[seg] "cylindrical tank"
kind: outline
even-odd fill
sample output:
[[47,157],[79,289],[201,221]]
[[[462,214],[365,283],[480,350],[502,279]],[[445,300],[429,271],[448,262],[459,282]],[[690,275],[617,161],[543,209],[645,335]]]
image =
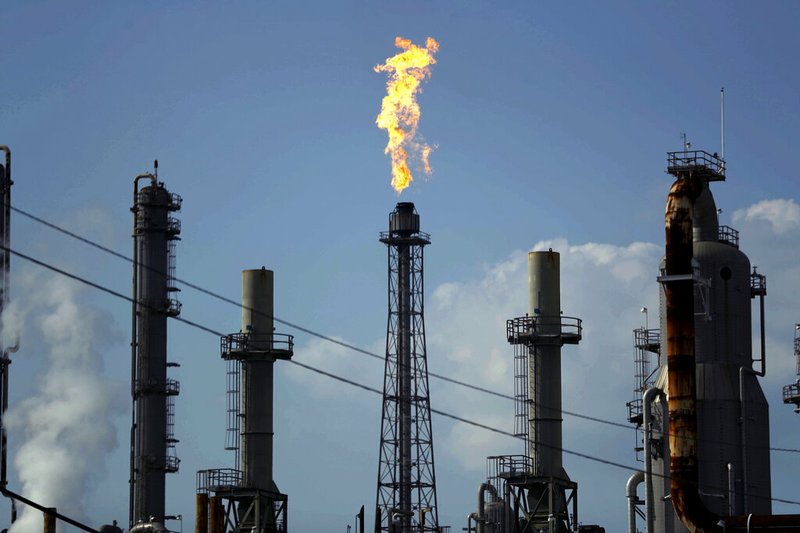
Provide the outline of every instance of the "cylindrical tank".
[[[549,344],[541,342],[531,352],[529,359],[529,385],[528,396],[532,403],[529,412],[529,451],[533,464],[533,475],[566,478],[562,467],[561,356],[560,342]],[[529,297],[528,314],[536,319],[537,332],[541,337],[551,335],[557,339],[561,332],[560,279],[560,254],[551,250],[528,253],[528,275]]]

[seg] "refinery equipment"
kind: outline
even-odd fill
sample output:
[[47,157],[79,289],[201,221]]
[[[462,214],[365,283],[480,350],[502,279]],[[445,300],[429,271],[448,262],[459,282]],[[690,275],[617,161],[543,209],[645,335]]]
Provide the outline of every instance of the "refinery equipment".
[[[176,365],[167,360],[167,319],[180,314],[180,303],[173,296],[178,290],[175,284],[175,245],[181,230],[180,222],[170,214],[181,208],[181,197],[169,192],[154,174],[146,173],[134,178],[133,213],[133,254],[132,369],[131,392],[133,400],[130,456],[130,505],[129,526],[131,531],[153,531],[163,527],[165,516],[165,494],[166,474],[178,472],[179,462],[175,452],[174,421],[174,400],[179,391],[179,382],[166,376],[168,367]],[[140,188],[142,179],[148,183]]]
[[562,315],[560,297],[560,254],[551,250],[528,253],[528,312],[525,316],[507,320],[507,341],[514,346],[515,434],[525,442],[524,454],[487,457],[487,481],[480,486],[478,496],[478,510],[468,517],[467,530],[479,533],[561,533],[570,531],[603,532],[603,527],[578,525],[577,483],[569,478],[562,464],[562,432],[561,349],[564,344],[578,345],[582,336],[582,320]]
[[240,332],[221,337],[221,355],[227,365],[228,400],[226,448],[235,452],[235,468],[205,470],[197,472],[197,532],[225,533],[275,533],[287,531],[287,514],[288,496],[280,492],[273,479],[273,397],[274,363],[278,360],[289,360],[293,354],[293,336],[275,333],[273,325],[274,272],[263,268],[242,271],[242,315]]
[[430,235],[420,231],[420,218],[412,202],[399,202],[389,218],[389,231],[380,233],[380,241],[387,245],[389,273],[387,333],[376,507],[375,531],[393,533],[440,532],[436,491],[433,444],[423,309],[423,249],[430,241]]
[[[768,406],[757,378],[765,374],[764,312],[765,276],[752,269],[746,255],[739,250],[738,231],[718,224],[718,211],[708,184],[725,179],[725,162],[715,154],[688,150],[668,153],[668,172],[677,178],[670,191],[666,213],[666,252],[660,268],[660,331],[635,333],[637,392],[642,393],[642,401],[629,404],[629,419],[643,429],[644,474],[636,472],[628,482],[629,532],[636,533],[636,486],[645,483],[645,532],[670,533],[684,531],[792,531],[800,528],[797,516],[771,516]],[[758,297],[760,305],[761,354],[754,360],[751,351],[751,299]],[[658,355],[657,367],[651,375],[641,359],[650,353]]]
[[[2,244],[0,251],[0,316],[4,310],[9,298],[10,274],[10,225],[11,187],[13,183],[11,179],[11,152],[7,146],[1,145],[0,149],[5,155],[5,165],[0,164],[0,201],[2,201],[2,211],[0,215],[0,240]],[[9,354],[16,351],[19,346],[6,346],[7,339],[0,335],[0,489],[5,489],[7,485],[7,438],[4,421],[5,413],[8,407],[9,366],[11,362]]]
[[794,353],[796,361],[796,369],[797,379],[795,383],[784,386],[783,391],[783,401],[787,404],[793,404],[795,407],[795,412],[800,413],[800,324],[795,324]]

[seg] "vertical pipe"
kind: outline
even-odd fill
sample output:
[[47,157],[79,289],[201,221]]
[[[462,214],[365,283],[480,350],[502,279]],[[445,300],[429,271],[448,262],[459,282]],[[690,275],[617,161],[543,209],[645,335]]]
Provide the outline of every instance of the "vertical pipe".
[[[242,469],[246,487],[267,490],[275,490],[273,479],[273,398],[274,358],[255,355],[242,360],[242,382],[244,419],[242,445]],[[242,271],[242,332],[248,334],[248,347],[255,352],[272,349],[273,321],[273,301],[274,277],[273,272],[263,268],[259,269]]]
[[628,533],[637,533],[636,524],[637,487],[644,481],[644,471],[637,471],[629,477],[626,486],[626,495],[628,503]]
[[411,440],[413,430],[411,426],[411,378],[412,374],[411,367],[411,277],[410,250],[408,244],[399,244],[398,249],[398,318],[399,326],[398,345],[399,365],[398,372],[400,388],[399,408],[400,474],[400,485],[399,490],[402,527],[403,532],[408,531],[411,526],[412,460]]
[[727,512],[728,516],[732,516],[736,513],[735,504],[735,497],[734,474],[734,469],[732,463],[727,463],[728,483],[728,492],[727,497],[728,501]]
[[[662,410],[664,409],[667,402],[666,396],[661,389],[653,387],[648,389],[643,395],[643,408],[644,416],[643,420],[644,432],[645,479],[646,528],[646,533],[654,533],[655,506],[652,467],[652,449],[651,445],[652,433],[652,404],[656,398],[661,399]],[[662,417],[665,422],[667,417]],[[665,433],[662,427],[662,435]]]
[[224,533],[224,523],[225,525],[224,509],[222,503],[221,497],[217,496],[212,496],[209,501],[209,513],[210,533]]
[[[9,381],[8,376],[10,361],[7,348],[3,345],[0,349],[0,386],[2,390],[0,394],[0,487],[4,489],[7,485],[7,437],[4,418],[8,405],[8,391]],[[10,197],[12,183],[11,174],[11,153],[10,148],[4,145],[0,145],[0,151],[5,152],[5,167],[0,166],[0,171],[2,182],[2,201],[3,205],[2,214],[2,231],[0,235],[4,247],[10,248]],[[1,314],[9,297],[10,271],[10,250],[2,250],[2,284],[0,298],[0,312]]]
[[759,298],[760,302],[760,337],[761,359],[761,371],[756,374],[762,377],[766,375],[766,359],[765,336],[765,306],[764,299],[765,295],[763,291]]
[[716,529],[717,517],[706,508],[698,495],[699,471],[697,456],[697,432],[694,313],[693,250],[693,203],[703,189],[700,179],[691,177],[675,180],[670,190],[665,213],[665,272],[664,285],[667,321],[668,389],[670,465],[670,492],[673,506],[679,518],[690,531],[711,531]]
[[196,493],[196,533],[208,533],[208,514],[209,498],[208,493]]
[[[529,423],[530,447],[529,452],[533,462],[533,475],[559,478],[563,476],[562,460],[561,365],[561,348],[558,342],[548,345],[538,345],[533,351],[529,360],[529,397],[532,402]],[[560,278],[560,254],[551,250],[546,252],[529,252],[528,257],[529,305],[528,315],[536,319],[537,334],[550,335],[557,339],[561,332]]]
[[56,508],[50,507],[43,513],[44,517],[44,533],[56,533]]
[[484,533],[486,520],[484,498],[485,500],[485,494],[487,487],[488,483],[482,483],[479,488],[478,495],[477,520],[476,518],[477,528],[476,526],[477,533]]
[[725,155],[725,148],[724,125],[724,86],[720,91],[720,103],[721,109],[720,107],[721,117],[721,157],[724,162]]

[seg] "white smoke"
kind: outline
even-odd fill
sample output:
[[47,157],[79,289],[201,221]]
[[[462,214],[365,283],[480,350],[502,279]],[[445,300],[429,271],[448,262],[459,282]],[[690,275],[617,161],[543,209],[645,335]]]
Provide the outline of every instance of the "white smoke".
[[[31,342],[22,341],[25,346],[36,346],[39,337],[47,354],[45,370],[39,377],[34,395],[9,408],[6,419],[10,442],[22,442],[16,452],[13,463],[22,486],[20,492],[26,497],[79,520],[86,520],[84,495],[103,469],[105,456],[118,445],[112,418],[124,408],[124,387],[104,379],[102,358],[98,350],[104,342],[111,318],[98,310],[79,301],[79,291],[74,283],[58,277],[41,283],[41,279],[23,281],[26,307],[17,304],[9,305],[4,316],[4,331],[19,330],[24,323]],[[24,533],[43,530],[42,512],[26,507],[11,528],[11,533]],[[20,360],[41,357],[42,353],[31,353],[25,348],[15,359]]]

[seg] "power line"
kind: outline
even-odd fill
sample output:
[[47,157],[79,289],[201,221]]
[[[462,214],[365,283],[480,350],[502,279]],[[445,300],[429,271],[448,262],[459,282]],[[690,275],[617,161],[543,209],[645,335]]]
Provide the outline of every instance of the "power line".
[[[90,246],[130,263],[135,263],[132,258],[56,224],[35,215],[15,206],[9,206],[12,211]],[[243,307],[250,311],[270,318],[277,322],[320,339],[383,362],[384,356],[300,325],[248,307]],[[516,401],[516,397],[453,378],[439,373],[429,372],[429,376],[443,381],[507,400]],[[567,410],[561,409],[561,414],[630,431],[638,428],[627,424]],[[173,276],[173,280],[201,293],[241,309],[242,303],[193,283]],[[791,453],[800,453],[800,449],[780,448],[768,448],[772,451]],[[714,444],[733,445],[739,444],[705,439],[702,441]],[[139,265],[147,269],[163,275],[169,274],[145,265]],[[130,297],[123,296],[128,302],[134,302]],[[751,449],[759,449],[761,446],[747,446]],[[186,322],[186,320],[176,317],[178,321]],[[669,433],[663,433],[664,437],[668,437]],[[39,261],[33,261],[43,266]],[[545,410],[549,408],[542,406]]]
[[[16,256],[24,259],[44,268],[126,301],[133,302],[131,298],[118,292],[44,262],[0,244],[0,248]],[[440,410],[431,408],[431,412],[450,419],[502,435],[517,439],[527,440],[525,437]],[[542,443],[537,444],[571,455],[595,462],[634,472],[639,471],[639,467],[634,467],[592,455]],[[369,386],[306,364],[291,360],[290,362],[308,370],[366,391],[381,395],[382,391]],[[213,329],[192,321],[173,316],[173,318],[190,326],[219,337],[225,335]],[[796,501],[772,497],[772,501],[789,504],[800,505],[800,501]],[[670,477],[653,472],[652,476],[666,478]],[[722,490],[718,487],[705,487]]]
[[[25,217],[113,256],[133,264],[134,260],[130,257],[98,243],[60,226],[12,205],[11,210]],[[302,332],[361,354],[383,361],[384,356],[294,323],[274,316],[270,316],[274,321]],[[514,396],[499,392],[437,373],[429,372],[430,376],[443,381],[497,397],[513,401],[517,400]],[[242,303],[181,278],[173,277],[174,281],[204,294],[242,309]],[[562,410],[563,414],[630,430],[630,425],[581,414]],[[262,312],[253,309],[245,308],[251,311],[267,316]],[[144,267],[152,270],[156,270],[149,267]],[[167,273],[157,272],[161,274]]]

